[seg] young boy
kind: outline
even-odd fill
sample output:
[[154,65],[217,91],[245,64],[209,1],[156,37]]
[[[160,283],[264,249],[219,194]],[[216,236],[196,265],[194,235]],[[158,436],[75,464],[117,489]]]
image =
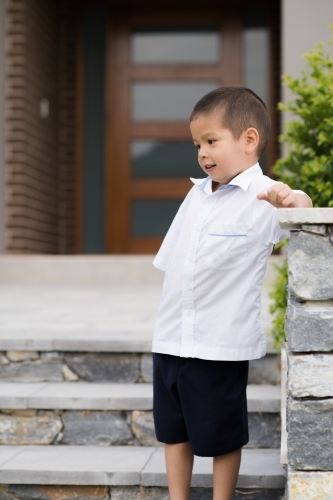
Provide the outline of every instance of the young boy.
[[270,119],[266,106],[257,95],[247,88],[225,85],[204,96],[195,106],[190,119],[190,127],[200,166],[208,176],[204,179],[191,179],[194,184],[180,208],[154,261],[154,265],[165,272],[164,286],[153,337],[154,389],[154,420],[157,439],[165,444],[166,465],[171,500],[188,500],[194,455],[213,457],[214,500],[231,500],[235,489],[241,458],[241,449],[248,441],[246,390],[249,360],[264,357],[266,350],[265,336],[260,327],[260,300],[262,280],[273,245],[289,235],[279,227],[276,207],[311,207],[311,201],[305,193],[292,191],[290,187],[264,176],[257,162],[267,143],[270,127]]

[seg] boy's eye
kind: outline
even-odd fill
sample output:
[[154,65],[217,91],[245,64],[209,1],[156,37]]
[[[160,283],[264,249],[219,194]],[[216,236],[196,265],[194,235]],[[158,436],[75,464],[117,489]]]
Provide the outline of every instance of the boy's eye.
[[210,145],[214,143],[216,141],[214,140],[208,140],[208,144],[210,144]]
[[200,149],[200,145],[198,144],[194,144],[197,149]]

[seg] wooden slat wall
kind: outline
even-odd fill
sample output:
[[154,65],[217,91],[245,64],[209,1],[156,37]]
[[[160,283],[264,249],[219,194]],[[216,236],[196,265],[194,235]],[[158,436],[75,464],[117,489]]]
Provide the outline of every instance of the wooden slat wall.
[[[42,2],[35,0],[8,0],[7,6],[6,89],[6,248],[8,253],[57,253],[58,169],[58,37],[57,2],[53,0]],[[40,101],[43,97],[50,100],[50,116],[44,120],[39,115]]]
[[60,0],[59,5],[59,117],[59,154],[58,229],[58,254],[70,254],[75,252],[74,244],[76,227],[75,216],[75,159],[76,117],[75,113],[76,97],[76,62],[77,49],[76,45],[77,35],[77,19],[78,11],[74,0]]
[[[72,253],[74,245],[74,143],[75,31],[75,22],[74,3],[70,0],[8,0],[7,6],[6,65],[6,249],[7,253]],[[50,116],[44,120],[40,116],[40,101],[46,97],[50,104]]]

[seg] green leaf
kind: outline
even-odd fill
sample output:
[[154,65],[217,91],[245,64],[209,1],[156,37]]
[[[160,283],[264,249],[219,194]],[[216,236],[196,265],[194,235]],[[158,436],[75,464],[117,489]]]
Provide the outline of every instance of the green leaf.
[[[280,135],[279,139],[282,144],[286,146],[287,154],[276,161],[273,171],[281,181],[288,184],[295,189],[300,189],[304,191],[310,196],[315,207],[333,207],[333,58],[323,43],[319,43],[305,55],[306,66],[300,78],[294,78],[290,75],[282,75],[282,83],[293,92],[293,99],[286,104],[279,102],[278,109],[292,115],[293,119],[286,125],[284,133]],[[284,342],[284,321],[287,302],[287,262],[277,268],[277,277],[271,296],[274,302],[271,307],[273,318],[272,336],[276,347],[280,348]],[[328,44],[333,45],[333,38]],[[333,32],[333,24],[329,27]]]

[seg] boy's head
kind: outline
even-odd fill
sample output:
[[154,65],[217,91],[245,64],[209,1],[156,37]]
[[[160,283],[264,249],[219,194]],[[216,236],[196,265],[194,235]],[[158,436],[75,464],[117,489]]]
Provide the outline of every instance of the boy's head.
[[267,144],[270,128],[270,117],[266,106],[256,94],[248,88],[239,86],[223,86],[212,91],[200,99],[193,109],[190,119],[190,126],[194,142],[199,151],[199,163],[205,172],[209,174],[214,181],[219,184],[228,183],[234,176],[253,165],[263,152]]
[[242,133],[249,128],[254,128],[259,132],[258,158],[261,156],[267,144],[270,130],[271,122],[267,108],[263,101],[249,88],[238,86],[222,86],[210,92],[201,98],[195,106],[190,117],[191,122],[201,115],[206,116],[216,114],[220,117],[222,126],[230,131],[235,139],[239,139]]

